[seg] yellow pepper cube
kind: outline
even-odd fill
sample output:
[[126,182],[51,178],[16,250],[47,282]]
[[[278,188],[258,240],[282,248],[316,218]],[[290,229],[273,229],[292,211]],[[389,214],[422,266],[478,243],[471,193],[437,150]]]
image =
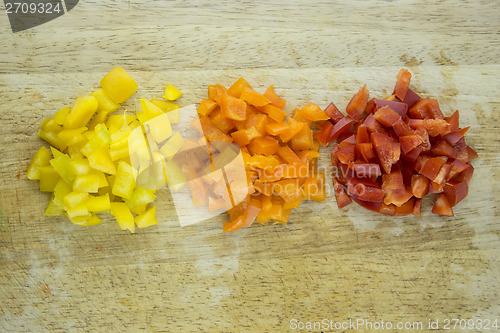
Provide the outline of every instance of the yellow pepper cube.
[[129,149],[127,148],[123,148],[119,150],[110,150],[110,156],[112,161],[115,161],[127,158],[128,156],[129,158]]
[[165,163],[165,170],[167,179],[169,186],[169,188],[174,189],[172,190],[177,191],[184,186],[186,182],[186,178],[182,170],[179,166],[173,159],[170,160]]
[[135,217],[135,224],[136,224],[138,228],[144,228],[150,226],[159,224],[158,223],[156,217],[155,218],[156,207],[154,206],[147,210],[143,213]]
[[89,128],[86,127],[80,127],[82,128],[70,129],[64,129],[60,132],[57,134],[59,146],[59,147],[63,152],[69,145],[73,145],[77,143],[81,142],[85,140],[85,137],[81,134],[84,132]]
[[73,184],[73,190],[75,191],[93,193],[98,193],[100,179],[98,175],[96,174],[88,174],[86,175],[79,175],[75,177]]
[[95,90],[91,95],[93,96],[97,99],[98,103],[98,107],[97,110],[98,114],[101,112],[105,112],[106,116],[112,113],[120,108],[120,104],[117,103],[112,100],[106,93],[102,88]]
[[89,174],[92,170],[92,169],[89,162],[87,158],[73,158],[70,163],[71,165],[71,169],[75,175],[82,175]]
[[53,119],[57,124],[62,126],[63,125],[65,120],[71,109],[71,107],[67,106],[69,107],[66,107],[57,111],[53,117]]
[[[169,138],[172,134],[172,130],[170,122],[166,113],[161,115],[156,117],[144,123],[144,127],[147,135],[151,134],[154,140],[154,142],[159,144]],[[151,145],[151,140],[150,143]]]
[[57,134],[56,132],[49,132],[42,129],[40,129],[37,134],[38,137],[43,140],[50,144],[52,146],[59,147],[59,144]]
[[106,125],[110,132],[112,134],[123,128],[124,126],[129,124],[133,121],[137,119],[136,115],[132,115],[123,114],[119,115],[110,115],[106,121]]
[[88,126],[89,130],[93,130],[97,124],[104,123],[106,122],[107,114],[105,111],[99,111],[91,120]]
[[59,179],[54,189],[54,204],[56,204],[59,208],[63,209],[65,208],[64,201],[64,197],[70,193],[72,192],[72,190],[71,186],[62,179]]
[[154,99],[151,99],[151,103],[160,108],[164,113],[168,113],[169,112],[180,108],[180,105],[172,102],[170,101],[165,101],[156,99],[152,98]]
[[52,194],[51,199],[44,213],[44,216],[59,216],[63,214],[64,213],[64,209],[59,206],[54,202],[55,198],[54,194]]
[[56,148],[52,146],[50,148],[52,155],[54,159],[64,155],[65,154],[61,152],[61,151]]
[[56,171],[60,176],[63,179],[69,184],[70,184],[74,181],[75,175],[72,170],[71,163],[71,159],[68,155],[64,154],[60,156],[51,160],[50,163],[51,165]]
[[41,122],[40,129],[46,132],[53,132],[57,134],[58,133],[62,130],[62,127],[58,124],[51,118],[48,118]]
[[126,205],[131,208],[140,205],[148,204],[154,201],[155,199],[155,191],[153,190],[140,187],[137,187],[133,192],[130,198],[125,200]]
[[45,192],[53,192],[58,182],[61,178],[56,170],[50,165],[46,166],[42,166],[38,168],[39,170],[40,181],[39,185],[40,187],[40,191]]
[[117,66],[107,74],[103,78],[100,83],[103,90],[113,101],[120,104],[126,101],[130,97],[134,94],[138,87],[138,85],[130,75],[121,67]]
[[176,109],[166,113],[166,114],[171,124],[178,124],[180,121],[180,109]]
[[172,158],[182,146],[184,142],[183,138],[179,132],[176,132],[160,149],[160,151],[164,157],[168,160]]
[[89,214],[89,212],[85,203],[82,203],[66,211],[67,214],[70,219],[77,217],[84,216],[88,216]]
[[93,96],[86,96],[84,97],[79,97],[77,98],[73,107],[70,112],[67,116],[64,123],[63,127],[66,129],[74,129],[83,127],[87,125],[87,124],[97,111],[98,104],[97,99]]
[[149,120],[159,116],[164,115],[164,113],[161,109],[145,98],[141,98],[140,101],[141,105],[141,109],[144,115],[145,119]]
[[97,215],[93,214],[89,214],[85,216],[79,216],[71,218],[70,219],[69,214],[66,214],[68,218],[73,224],[81,226],[89,226],[96,225],[102,223],[102,221]]
[[29,165],[26,173],[26,177],[31,180],[35,180],[40,179],[40,176],[39,167],[44,166],[48,166],[51,158],[51,155],[47,148],[43,147],[41,147],[35,154],[31,161]]
[[108,193],[105,194],[100,196],[89,196],[89,197],[86,203],[87,207],[87,209],[91,212],[97,212],[109,210],[111,209],[111,205],[110,198]]
[[132,213],[133,213],[137,215],[144,213],[146,211],[148,204],[143,204],[145,205],[138,205],[133,207],[129,207]]
[[164,91],[164,95],[163,97],[167,100],[172,101],[177,99],[183,94],[177,88],[170,84],[167,84],[167,85]]
[[63,199],[64,205],[67,211],[74,208],[78,206],[84,205],[87,200],[88,200],[89,194],[88,192],[81,192],[73,191],[65,196]]
[[121,230],[128,230],[134,234],[135,230],[134,217],[125,203],[121,202],[111,202],[111,213],[115,218],[120,226]]
[[90,147],[91,152],[87,156],[91,167],[99,171],[109,174],[116,174],[116,167],[110,156],[109,151],[103,148],[93,149]]
[[103,172],[95,170],[93,170],[92,173],[93,174],[97,176],[98,180],[98,185],[99,189],[103,188],[108,186],[108,182],[106,176]]
[[136,184],[135,181],[135,176],[132,168],[127,162],[120,161],[117,168],[113,186],[112,188],[112,192],[115,196],[119,196],[126,199],[130,198],[134,190]]

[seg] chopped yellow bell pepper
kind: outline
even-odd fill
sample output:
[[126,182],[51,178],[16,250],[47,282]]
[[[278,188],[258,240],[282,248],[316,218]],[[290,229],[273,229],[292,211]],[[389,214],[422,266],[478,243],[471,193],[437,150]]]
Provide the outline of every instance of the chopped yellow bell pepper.
[[136,216],[135,220],[135,224],[136,222],[138,228],[144,228],[153,225],[157,225],[158,223],[155,216],[156,208],[156,206],[153,206],[140,215]]
[[112,189],[112,193],[117,196],[119,196],[126,199],[130,198],[134,190],[135,186],[135,176],[131,166],[127,163],[119,160],[114,183]]
[[71,159],[68,155],[64,154],[52,160],[51,159],[50,163],[53,168],[54,168],[61,178],[65,180],[68,184],[72,183],[75,177],[75,175],[72,170],[71,163]]
[[54,194],[52,194],[51,199],[44,213],[44,216],[59,216],[63,214],[64,213],[64,209],[59,206],[54,202],[55,198]]
[[[59,147],[58,139],[57,134],[58,133],[63,129],[51,119],[47,119],[43,121],[37,134],[38,136],[39,137],[48,143],[52,146]],[[54,130],[46,130],[44,124],[48,124],[50,123],[53,122],[53,125],[57,126],[58,128]],[[47,127],[51,128],[55,126],[48,125]]]
[[102,88],[107,95],[115,102],[120,104],[126,101],[130,97],[134,94],[138,87],[137,83],[134,80],[122,67],[118,66],[105,75],[105,76],[100,83]]
[[105,122],[107,117],[107,113],[104,111],[100,111],[92,118],[88,126],[89,130],[93,130],[97,124],[103,123]]
[[26,177],[31,180],[35,180],[40,179],[40,174],[39,167],[44,166],[48,166],[51,158],[51,156],[50,152],[46,148],[42,146],[35,154],[29,165],[26,173]]
[[39,171],[40,179],[39,185],[40,187],[40,191],[45,192],[53,192],[56,185],[61,178],[56,170],[50,165],[46,166],[42,166],[38,167]]
[[[144,123],[144,127],[147,134],[151,134],[155,142],[156,143],[160,143],[164,141],[169,138],[172,134],[172,130],[170,122],[167,115],[162,113],[163,114],[152,119],[151,119]],[[149,140],[149,141],[151,145],[151,140]]]
[[54,204],[58,206],[60,208],[64,210],[65,209],[64,198],[67,195],[72,192],[72,190],[71,186],[62,179],[59,179],[54,189]]
[[147,121],[159,116],[164,115],[164,113],[160,108],[156,106],[146,98],[141,98],[140,101],[141,105],[141,109],[143,113],[146,120]]
[[84,216],[88,216],[89,214],[89,212],[85,203],[83,203],[71,208],[66,210],[66,212],[69,218],[71,219],[77,217]]
[[97,99],[98,103],[98,107],[97,110],[98,114],[102,112],[105,112],[106,116],[114,112],[120,108],[120,104],[117,103],[112,100],[106,93],[102,88],[95,90],[91,95],[93,96]]
[[125,204],[126,202],[127,206],[131,208],[137,206],[152,203],[155,199],[155,191],[153,190],[140,187],[136,187],[131,196],[129,199],[125,199]]
[[165,101],[152,98],[151,101],[151,103],[160,108],[164,113],[168,113],[169,112],[180,108],[180,105],[172,102],[170,101]]
[[145,205],[138,205],[133,207],[129,207],[132,213],[137,215],[141,214],[145,212],[148,206],[148,204],[143,204]]
[[52,146],[50,148],[52,155],[54,159],[64,155],[64,153],[63,153],[56,148]]
[[71,218],[70,219],[69,214],[66,214],[68,218],[73,224],[81,226],[89,226],[96,225],[102,223],[102,220],[97,215],[93,214],[89,214],[85,216],[79,216]]
[[53,117],[53,119],[57,124],[62,126],[63,125],[65,120],[71,109],[71,107],[67,106],[69,107],[66,107],[57,111]]
[[54,132],[55,134],[59,133],[62,129],[62,127],[58,124],[51,118],[48,118],[41,122],[40,129],[46,132]]
[[166,114],[171,124],[178,124],[180,121],[180,109],[176,109],[166,113]]
[[98,148],[96,149],[91,149],[91,152],[87,155],[86,155],[89,161],[91,167],[99,171],[109,174],[116,174],[116,167],[112,160],[110,155],[109,150],[102,148]]
[[175,191],[177,191],[184,186],[186,182],[186,178],[182,170],[178,165],[173,159],[171,159],[165,163],[165,169],[167,181],[168,181],[169,187]]
[[84,175],[88,174],[93,170],[90,165],[88,159],[84,158],[72,158],[70,163],[71,167],[71,169],[75,175]]
[[92,193],[98,193],[100,179],[98,175],[96,174],[88,174],[86,175],[79,175],[75,177],[73,184],[73,190],[76,191]]
[[74,191],[64,196],[63,200],[66,210],[69,210],[74,208],[85,204],[89,197],[89,193],[87,192],[82,192]]
[[183,138],[179,132],[176,132],[160,149],[160,151],[164,157],[168,160],[172,158],[182,146],[184,142]]
[[97,212],[109,210],[111,209],[111,204],[110,200],[109,193],[99,196],[89,196],[87,202],[86,201],[87,209],[91,212]]
[[80,127],[82,128],[70,129],[64,129],[60,132],[57,134],[59,146],[59,147],[63,152],[69,145],[73,145],[77,143],[81,142],[85,140],[85,137],[81,134],[84,132],[89,128],[86,127]]
[[86,126],[97,110],[98,104],[97,99],[93,96],[87,96],[83,97],[79,97],[77,98],[73,107],[70,112],[67,116],[64,123],[63,127],[66,129],[73,129],[82,127]]
[[134,217],[125,203],[121,202],[111,202],[111,213],[115,218],[120,226],[122,230],[128,230],[132,233],[136,232],[135,231]]
[[164,91],[164,96],[163,96],[166,100],[173,101],[179,98],[182,94],[177,88],[170,84],[167,84],[167,85]]

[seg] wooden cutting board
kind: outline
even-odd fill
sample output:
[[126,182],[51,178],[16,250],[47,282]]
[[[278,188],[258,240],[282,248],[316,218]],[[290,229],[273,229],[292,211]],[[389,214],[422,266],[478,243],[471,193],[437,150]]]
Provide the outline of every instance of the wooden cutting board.
[[[220,1],[81,1],[73,10],[49,23],[13,34],[2,4],[0,18],[0,296],[0,331],[5,332],[135,332],[141,330],[155,332],[276,332],[293,330],[346,331],[354,327],[334,325],[358,320],[357,332],[371,331],[368,323],[422,322],[422,332],[429,329],[429,319],[443,330],[446,319],[459,319],[500,320],[499,284],[500,268],[500,161],[499,146],[500,79],[499,50],[500,14],[497,1],[466,2],[454,0],[437,3],[433,1],[354,1],[348,2],[308,1]],[[331,191],[324,203],[308,202],[292,212],[288,225],[253,226],[232,234],[221,233],[224,215],[190,227],[180,228],[168,190],[158,195],[159,225],[129,235],[110,219],[92,228],[75,227],[64,218],[42,217],[50,195],[38,192],[38,185],[24,178],[28,162],[42,143],[35,135],[40,122],[78,97],[93,92],[102,76],[117,64],[127,69],[139,83],[139,90],[126,106],[129,110],[137,109],[137,97],[158,97],[167,82],[182,89],[181,105],[196,103],[206,96],[206,85],[217,83],[228,85],[242,75],[259,91],[272,84],[289,103],[288,111],[312,101],[323,107],[333,100],[341,109],[364,82],[373,96],[383,97],[391,93],[399,68],[406,67],[413,73],[412,87],[424,96],[437,98],[447,116],[459,108],[463,125],[472,125],[466,141],[479,152],[468,197],[456,207],[454,219],[431,215],[431,202],[425,202],[422,218],[377,216],[353,205],[346,211],[338,210]],[[323,149],[320,167],[328,169],[328,149]]]

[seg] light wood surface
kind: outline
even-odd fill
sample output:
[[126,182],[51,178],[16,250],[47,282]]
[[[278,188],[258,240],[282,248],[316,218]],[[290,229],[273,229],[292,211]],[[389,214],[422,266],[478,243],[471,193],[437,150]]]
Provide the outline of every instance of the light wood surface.
[[[289,321],[353,320],[422,321],[425,332],[430,319],[500,319],[499,287],[500,283],[500,156],[499,119],[500,107],[500,12],[497,1],[398,1],[81,1],[71,12],[42,26],[13,34],[1,3],[0,24],[0,332],[277,332],[293,330]],[[126,106],[134,111],[138,97],[158,97],[166,83],[172,83],[184,91],[180,104],[196,103],[206,96],[206,85],[216,83],[229,84],[242,75],[258,90],[274,84],[277,92],[289,101],[290,108],[313,101],[324,107],[333,100],[341,109],[364,82],[373,96],[383,97],[392,91],[397,71],[403,66],[413,73],[413,88],[424,96],[438,98],[446,115],[460,109],[462,124],[472,126],[466,141],[479,152],[468,197],[455,208],[455,218],[432,216],[430,202],[425,202],[422,218],[378,216],[352,205],[347,212],[338,210],[331,194],[324,203],[308,202],[292,212],[289,225],[253,226],[232,234],[221,233],[224,215],[190,227],[180,228],[168,190],[158,196],[159,225],[129,235],[110,219],[101,225],[89,228],[74,226],[64,218],[42,217],[50,195],[39,192],[37,183],[24,178],[28,162],[42,143],[35,135],[40,121],[97,87],[101,76],[118,64],[131,72],[141,88]],[[323,149],[322,167],[328,168],[328,149]]]

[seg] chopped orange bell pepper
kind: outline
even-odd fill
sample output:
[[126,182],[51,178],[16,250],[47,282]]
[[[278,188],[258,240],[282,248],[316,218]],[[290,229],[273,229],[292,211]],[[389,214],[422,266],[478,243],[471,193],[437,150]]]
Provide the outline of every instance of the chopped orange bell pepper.
[[271,102],[271,104],[279,108],[280,109],[284,109],[284,108],[286,104],[286,100],[285,100],[281,98],[275,93],[273,84],[265,91],[264,96],[268,98]]
[[277,154],[284,160],[288,163],[292,164],[293,163],[298,163],[302,162],[301,160],[295,153],[288,145],[287,145],[278,149]]
[[256,137],[258,138],[254,138],[248,145],[248,148],[252,154],[259,154],[269,156],[275,154],[276,152],[279,148],[279,144],[277,140],[271,137]]
[[246,120],[246,113],[247,105],[245,101],[225,94],[220,97],[220,102],[219,104],[221,108],[223,114],[228,118],[235,120]]
[[266,114],[272,119],[277,122],[280,123],[283,121],[286,116],[286,112],[279,108],[273,105],[269,104],[268,104],[258,109],[261,111]]
[[237,131],[231,133],[231,137],[233,138],[234,142],[240,146],[245,146],[250,143],[250,141],[261,136],[262,135],[256,128],[252,126],[251,128]]
[[242,77],[240,77],[227,91],[228,94],[234,97],[239,98],[240,98],[243,89],[246,88],[252,89],[251,85]]
[[208,88],[208,98],[216,102],[220,105],[221,99],[222,96],[226,94],[227,94],[227,90],[224,86],[217,84],[215,85],[209,85]]
[[311,121],[317,121],[328,120],[330,117],[317,105],[311,102],[310,102],[300,110],[297,112],[303,117]]
[[245,101],[249,104],[258,107],[262,107],[266,105],[271,103],[272,102],[263,95],[258,93],[252,89],[247,87],[244,87],[241,92],[240,99],[241,99]]
[[279,134],[282,141],[283,142],[288,142],[303,129],[306,125],[305,123],[299,122],[292,118],[288,118],[288,122],[289,126],[286,130]]
[[297,151],[301,150],[312,149],[313,147],[313,136],[311,128],[308,126],[303,126],[301,130],[291,139],[290,144],[290,145],[292,149]]
[[213,124],[220,130],[224,133],[227,134],[231,130],[235,128],[235,121],[231,119],[225,117],[220,108],[216,108],[209,116],[210,119]]
[[208,116],[217,106],[217,103],[214,101],[209,99],[205,99],[201,101],[199,106],[198,109],[198,113],[202,115]]

